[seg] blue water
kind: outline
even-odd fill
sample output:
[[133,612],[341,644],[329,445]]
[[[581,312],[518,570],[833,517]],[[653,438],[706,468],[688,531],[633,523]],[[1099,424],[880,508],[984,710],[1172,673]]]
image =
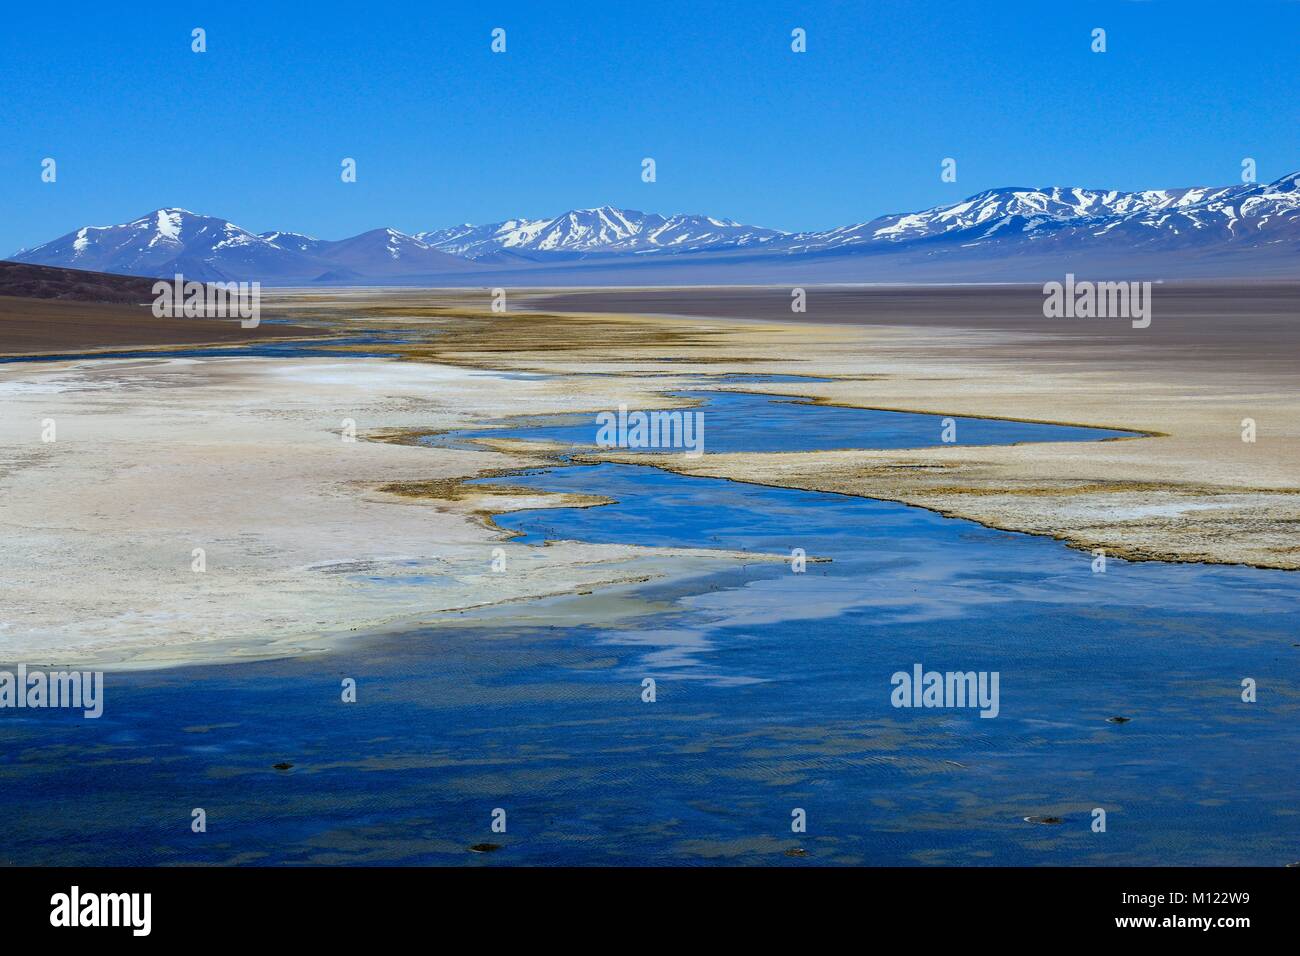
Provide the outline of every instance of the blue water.
[[[732,569],[688,580],[621,589],[636,614],[604,628],[581,623],[591,595],[535,602],[539,627],[500,626],[487,617],[352,643],[337,652],[292,660],[110,676],[105,717],[89,722],[58,712],[0,712],[0,861],[21,863],[624,864],[1280,864],[1298,858],[1298,576],[1255,569],[1114,561],[1096,575],[1091,556],[1045,538],[999,532],[899,504],[670,474],[647,466],[603,464],[540,470],[508,479],[509,484],[608,495],[615,505],[506,514],[496,520],[531,545],[558,538],[753,551]],[[890,675],[912,667],[1000,673],[1000,715],[984,720],[972,709],[894,709]],[[793,441],[843,441],[847,429],[883,442],[911,432],[938,442],[931,422],[891,421],[867,412],[857,427],[842,410],[740,398]],[[1051,427],[1017,424],[1007,440],[1057,439]],[[803,574],[777,559],[798,548],[809,558]],[[339,702],[342,678],[358,680],[358,703]],[[207,810],[208,833],[190,833],[191,808]],[[1241,702],[1241,678],[1257,681],[1258,702]],[[807,834],[790,832],[792,809],[807,811]],[[490,831],[492,809],[507,810],[507,833]],[[1107,810],[1107,832],[1091,832],[1092,808]],[[641,701],[644,678],[657,681],[657,701]],[[1025,822],[1031,816],[1061,816],[1059,826]],[[492,854],[468,850],[483,841],[502,845]]]
[[[983,445],[1038,441],[1091,441],[1134,436],[1134,432],[1003,420],[945,416],[822,405],[787,396],[743,392],[683,391],[668,393],[693,404],[685,413],[702,412],[704,453],[834,450],[860,448],[907,448],[942,444],[946,421],[952,421],[952,444]],[[595,414],[523,418],[498,427],[460,431],[454,437],[458,440],[487,437],[557,442],[577,448],[595,447],[599,430]],[[633,447],[619,450],[655,453],[673,449]]]

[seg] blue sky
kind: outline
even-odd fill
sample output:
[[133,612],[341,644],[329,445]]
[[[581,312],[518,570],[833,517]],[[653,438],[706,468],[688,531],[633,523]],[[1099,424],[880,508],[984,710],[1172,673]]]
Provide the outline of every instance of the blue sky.
[[[1300,168],[1300,3],[1038,2],[675,3],[276,3],[9,5],[0,45],[0,255],[51,239],[81,225],[117,223],[171,204],[230,219],[255,231],[284,228],[336,239],[382,225],[412,232],[458,223],[544,215],[606,203],[648,211],[706,213],[784,229],[822,228],[952,201],[994,186],[1061,184],[1132,189],[1236,182],[1242,157],[1255,157],[1263,181]],[[648,155],[657,161],[657,183],[642,183],[639,162]],[[207,29],[208,53],[190,52],[190,30]],[[807,29],[808,53],[790,52],[790,30]],[[357,159],[358,182],[340,182],[341,158]],[[957,183],[939,181],[942,158],[957,158]],[[1092,28],[1107,29],[1107,53],[1090,52]],[[507,53],[490,52],[490,30],[507,30]],[[40,182],[44,157],[58,160],[58,182]]]

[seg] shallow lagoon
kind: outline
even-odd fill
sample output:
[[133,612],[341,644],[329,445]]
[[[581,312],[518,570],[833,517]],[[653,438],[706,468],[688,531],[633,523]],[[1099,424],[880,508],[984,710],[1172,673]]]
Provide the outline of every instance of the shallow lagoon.
[[[1277,865],[1295,859],[1299,684],[1294,616],[1300,604],[1297,575],[1254,569],[1109,561],[1106,574],[1093,574],[1090,555],[1043,538],[1003,533],[898,504],[668,474],[651,467],[605,464],[540,471],[509,479],[512,484],[609,495],[617,505],[508,514],[497,520],[532,544],[555,538],[728,548],[785,555],[802,547],[810,560],[804,573],[759,559],[708,579],[640,587],[642,616],[615,626],[495,627],[491,613],[465,623],[358,641],[335,653],[285,661],[109,676],[106,716],[94,722],[55,712],[0,716],[0,810],[7,862],[155,863],[178,862],[310,863],[1243,864]],[[1000,716],[982,720],[975,710],[893,709],[889,676],[916,663],[932,669],[1000,672]],[[937,416],[914,423],[781,401],[777,416],[737,418],[767,435],[778,418],[827,439],[821,415],[860,415],[859,447],[917,428],[938,443]],[[591,595],[544,602],[554,622],[579,621]],[[1050,427],[1013,424],[1012,441],[1048,436]],[[339,702],[342,678],[358,679],[358,703]],[[190,833],[191,808],[207,810],[208,833]],[[1239,680],[1257,680],[1259,702],[1241,703]],[[791,809],[807,810],[808,833],[790,833]],[[489,832],[494,807],[507,809],[507,833]],[[1107,833],[1090,831],[1092,808],[1107,809]],[[657,680],[657,702],[641,701],[643,678]],[[1061,816],[1059,826],[1025,823],[1024,816]],[[485,840],[503,845],[495,854],[468,851]]]
[[[703,447],[704,453],[802,451],[865,448],[905,448],[942,444],[945,425],[951,420],[953,443],[973,445],[1004,444],[1031,441],[1093,441],[1134,436],[1133,432],[1006,420],[943,416],[815,404],[808,400],[786,396],[747,392],[685,390],[668,393],[693,405],[687,412],[700,411],[703,421]],[[600,427],[592,414],[520,419],[495,428],[465,430],[441,439],[504,438],[555,442],[578,448],[594,448]],[[672,450],[628,448],[628,452]]]

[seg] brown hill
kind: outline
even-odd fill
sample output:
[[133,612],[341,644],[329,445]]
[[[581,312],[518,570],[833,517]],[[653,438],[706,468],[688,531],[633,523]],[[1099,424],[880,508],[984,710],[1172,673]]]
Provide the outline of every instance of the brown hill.
[[0,296],[17,296],[36,299],[57,299],[88,302],[105,302],[139,304],[151,302],[153,298],[151,290],[154,280],[127,276],[5,261],[0,261]]
[[243,329],[237,320],[157,318],[151,313],[153,279],[123,276],[54,267],[0,261],[0,354],[15,355],[123,348],[250,342],[270,338],[299,338],[331,334],[329,330],[268,323],[252,329]]

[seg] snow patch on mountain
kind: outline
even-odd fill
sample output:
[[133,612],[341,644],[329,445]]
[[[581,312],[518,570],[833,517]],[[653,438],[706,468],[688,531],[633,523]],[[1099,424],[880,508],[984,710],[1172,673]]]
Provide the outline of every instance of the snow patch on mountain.
[[417,234],[417,238],[442,251],[476,259],[502,250],[589,254],[666,250],[683,251],[753,244],[784,234],[778,230],[743,225],[731,220],[695,215],[666,216],[607,206],[586,209],[575,209],[550,219],[515,219],[479,226],[467,224]]

